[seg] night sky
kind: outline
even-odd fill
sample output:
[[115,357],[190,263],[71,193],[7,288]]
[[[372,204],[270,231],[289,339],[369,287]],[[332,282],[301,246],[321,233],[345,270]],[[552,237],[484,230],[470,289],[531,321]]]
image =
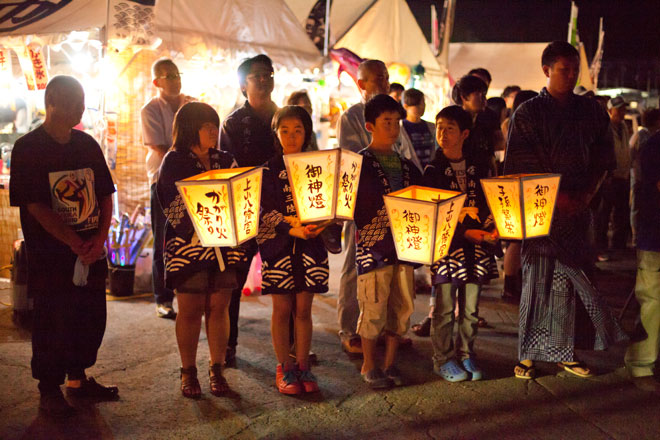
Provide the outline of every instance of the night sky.
[[[566,39],[570,14],[570,0],[551,1],[547,0],[456,0],[455,24],[452,41],[457,42],[540,42]],[[596,52],[599,16],[604,16],[605,40],[605,60],[615,61],[622,60],[660,62],[660,0],[578,0],[576,3],[579,9],[578,22],[579,33],[589,58]],[[443,0],[408,0],[409,5],[425,33],[430,41],[430,4],[435,4],[439,11]]]

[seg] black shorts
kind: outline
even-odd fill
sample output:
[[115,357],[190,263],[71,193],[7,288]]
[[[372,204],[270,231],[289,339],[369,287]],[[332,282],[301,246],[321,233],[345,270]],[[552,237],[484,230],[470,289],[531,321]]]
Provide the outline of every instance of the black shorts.
[[234,269],[228,269],[222,272],[216,267],[209,269],[205,269],[191,274],[186,277],[177,280],[174,287],[176,294],[198,294],[221,293],[229,293],[237,287],[236,273]]

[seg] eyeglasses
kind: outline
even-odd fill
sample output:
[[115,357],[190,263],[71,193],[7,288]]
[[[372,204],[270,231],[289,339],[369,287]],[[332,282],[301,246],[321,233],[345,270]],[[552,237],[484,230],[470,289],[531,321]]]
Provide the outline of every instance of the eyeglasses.
[[274,79],[274,72],[264,72],[262,73],[256,73],[247,75],[246,78],[249,80],[270,79]]
[[163,76],[156,77],[156,79],[163,79],[172,80],[176,80],[181,78],[181,73],[176,73],[178,74],[170,74]]

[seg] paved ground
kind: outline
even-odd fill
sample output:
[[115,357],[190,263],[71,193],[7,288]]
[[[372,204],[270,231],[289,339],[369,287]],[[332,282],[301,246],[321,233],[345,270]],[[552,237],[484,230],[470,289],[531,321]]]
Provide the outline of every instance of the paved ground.
[[[314,370],[320,381],[320,394],[292,398],[278,394],[274,385],[275,359],[270,342],[269,325],[270,300],[266,297],[243,297],[237,366],[225,373],[235,394],[227,399],[210,396],[206,379],[201,379],[204,396],[200,401],[185,400],[178,392],[178,356],[172,322],[156,318],[150,297],[108,302],[108,327],[97,365],[89,372],[104,383],[115,383],[120,387],[121,401],[79,407],[79,415],[67,421],[53,422],[37,413],[38,393],[29,368],[30,352],[29,333],[13,324],[11,309],[0,304],[0,439],[102,439],[317,438],[458,439],[660,439],[660,399],[629,386],[622,369],[623,346],[603,353],[584,352],[581,357],[599,369],[599,376],[585,380],[568,377],[551,364],[541,364],[538,378],[532,382],[512,378],[512,368],[516,361],[517,307],[499,302],[500,282],[486,289],[480,311],[492,327],[481,331],[475,347],[488,378],[480,382],[447,383],[432,373],[431,348],[428,338],[414,338],[414,347],[401,353],[400,366],[410,385],[385,392],[371,392],[359,381],[360,360],[351,360],[339,350],[335,309],[340,257],[331,260],[333,276],[330,293],[316,298],[313,347],[321,360]],[[632,286],[634,273],[634,254],[630,251],[617,255],[611,263],[602,264],[598,284],[614,309],[619,310]],[[418,295],[413,322],[419,320],[427,311],[428,295]],[[208,360],[208,352],[203,339],[197,367],[203,372]],[[634,306],[623,321],[628,329],[632,324]],[[0,289],[0,301],[8,303],[9,291]]]

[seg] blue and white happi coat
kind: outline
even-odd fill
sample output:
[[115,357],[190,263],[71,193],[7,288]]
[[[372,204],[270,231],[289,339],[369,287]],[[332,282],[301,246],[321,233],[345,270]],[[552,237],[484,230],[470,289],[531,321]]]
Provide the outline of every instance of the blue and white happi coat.
[[265,165],[263,179],[259,232],[257,241],[262,260],[262,294],[281,294],[302,292],[323,293],[328,291],[329,268],[327,251],[320,237],[305,240],[289,235],[290,226],[285,217],[296,217],[297,213],[291,190],[287,173],[282,156],[278,154]]

